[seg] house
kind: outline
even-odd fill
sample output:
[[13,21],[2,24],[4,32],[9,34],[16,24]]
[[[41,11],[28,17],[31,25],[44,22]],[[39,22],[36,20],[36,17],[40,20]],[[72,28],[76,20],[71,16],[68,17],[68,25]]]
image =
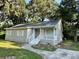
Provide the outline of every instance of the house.
[[27,43],[31,45],[34,45],[39,43],[39,42],[43,44],[47,44],[48,43],[52,45],[55,45],[61,42],[62,40],[63,35],[62,34],[62,25],[61,20],[53,20],[51,21],[45,21],[34,24],[21,24],[14,26],[10,28],[6,28],[6,35],[5,40],[13,41],[23,43]]

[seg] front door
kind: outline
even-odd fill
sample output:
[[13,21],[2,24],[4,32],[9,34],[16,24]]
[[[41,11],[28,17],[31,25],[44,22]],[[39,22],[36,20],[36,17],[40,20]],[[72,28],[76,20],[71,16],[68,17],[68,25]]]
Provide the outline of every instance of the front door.
[[40,29],[35,29],[35,38],[37,38],[38,37],[40,33]]

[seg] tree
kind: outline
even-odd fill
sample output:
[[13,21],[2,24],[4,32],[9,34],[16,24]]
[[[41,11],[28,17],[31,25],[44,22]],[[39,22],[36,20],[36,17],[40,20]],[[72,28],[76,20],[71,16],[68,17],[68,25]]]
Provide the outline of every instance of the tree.
[[56,6],[58,5],[56,5],[54,0],[31,0],[29,4],[28,6],[27,4],[27,9],[30,10],[29,16],[30,15],[32,17],[38,17],[43,18],[47,17],[47,18],[55,15],[55,13],[58,7]]
[[24,0],[1,0],[0,3],[1,3],[0,6],[1,7],[0,11],[2,11],[4,15],[3,14],[4,19],[6,17],[12,20],[15,25],[19,23],[23,23],[24,21],[24,17],[25,9],[25,5],[26,5]]
[[[64,36],[68,39],[73,39],[74,35],[75,35],[77,27],[76,29],[74,22],[75,20],[76,22],[78,14],[77,11],[76,7],[77,9],[77,4],[76,0],[62,0],[62,1],[59,7],[60,7],[59,12],[60,10],[60,17],[62,18],[63,22],[64,32]],[[73,30],[72,31],[72,29],[73,29]]]
[[4,5],[4,0],[0,0],[0,11]]
[[70,22],[75,19],[72,17],[77,13],[76,6],[77,8],[77,4],[75,0],[62,0],[61,4],[60,5],[60,9],[61,17],[68,22]]

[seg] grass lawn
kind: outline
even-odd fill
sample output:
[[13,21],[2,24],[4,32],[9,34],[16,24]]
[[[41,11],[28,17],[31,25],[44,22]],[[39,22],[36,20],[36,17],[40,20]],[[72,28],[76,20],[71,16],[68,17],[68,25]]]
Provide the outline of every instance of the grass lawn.
[[21,44],[19,43],[8,41],[4,40],[0,40],[0,47],[5,48],[20,48]]
[[79,42],[74,42],[70,40],[68,40],[64,41],[61,45],[61,48],[65,48],[66,49],[79,51]]
[[41,59],[43,58],[39,55],[35,53],[21,48],[19,44],[14,42],[4,41],[0,40],[0,56],[2,57],[11,56],[15,56],[16,58],[17,59]]

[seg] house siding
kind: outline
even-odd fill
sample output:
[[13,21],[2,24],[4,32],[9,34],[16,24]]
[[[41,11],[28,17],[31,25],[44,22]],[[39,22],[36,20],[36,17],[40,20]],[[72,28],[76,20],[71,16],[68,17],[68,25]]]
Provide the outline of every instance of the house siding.
[[20,43],[25,42],[26,42],[27,38],[26,40],[27,36],[27,30],[22,30],[16,29],[18,30],[6,30],[6,35],[5,40],[13,41],[18,42],[22,42]]
[[41,35],[40,40],[41,38],[40,43],[42,44],[46,44],[51,43],[49,44],[54,45],[54,37],[55,33],[54,32],[54,28],[53,27],[51,28],[41,28],[41,30],[40,37]]
[[62,26],[61,19],[55,27],[56,27],[56,31],[57,41],[56,39],[55,44],[57,44],[61,42],[62,42],[62,36],[63,38],[62,31]]
[[43,38],[44,36],[44,40],[41,40],[41,43],[45,44],[50,43],[52,45],[56,45],[61,42],[62,42],[63,35],[62,34],[62,24],[60,20],[58,23],[59,24],[56,24],[54,28],[53,27],[51,32],[48,31],[48,33],[46,33],[47,34],[51,35],[52,32],[52,39],[50,38],[51,39],[46,39],[46,36],[45,38],[46,35],[45,36],[45,29],[44,31],[42,28],[43,32],[41,33],[44,33]]

